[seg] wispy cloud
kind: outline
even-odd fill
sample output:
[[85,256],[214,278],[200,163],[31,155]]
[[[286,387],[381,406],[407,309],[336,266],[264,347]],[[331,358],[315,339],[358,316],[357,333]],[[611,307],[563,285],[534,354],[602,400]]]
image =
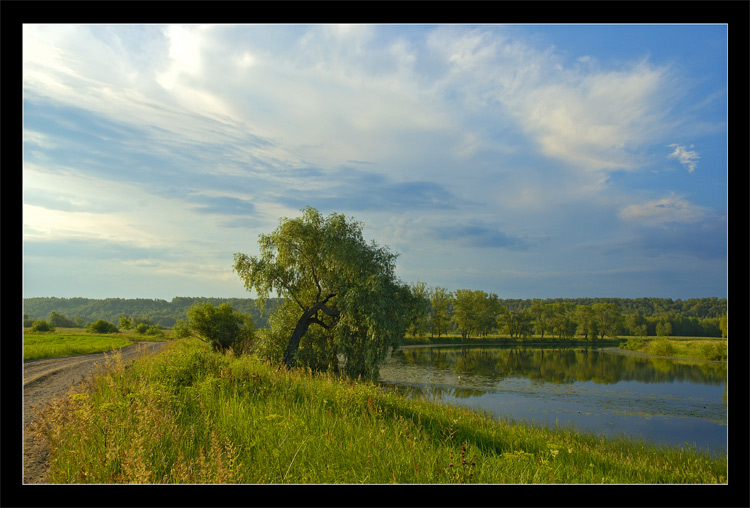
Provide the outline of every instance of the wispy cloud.
[[639,204],[632,204],[625,207],[620,211],[619,216],[623,219],[647,226],[654,226],[661,227],[673,223],[692,223],[700,220],[707,215],[707,210],[703,207],[691,203],[679,195],[672,194],[666,197]]
[[[666,157],[670,159],[677,159],[681,164],[687,168],[688,172],[693,173],[697,167],[697,163],[700,158],[699,153],[693,150],[688,150],[684,145],[674,144],[670,144],[668,148],[674,148],[673,152]],[[694,145],[690,144],[690,149],[694,148]]]
[[[24,235],[38,269],[41,258],[53,264],[54,254],[43,242],[58,242],[63,252],[78,252],[109,241],[113,248],[102,252],[121,263],[128,276],[158,272],[161,282],[190,276],[190,260],[174,256],[188,248],[196,264],[221,275],[233,252],[255,249],[257,234],[274,229],[280,216],[295,216],[304,205],[353,215],[367,224],[368,237],[403,251],[400,261],[414,278],[429,279],[422,271],[502,286],[511,274],[538,274],[539,285],[592,263],[592,252],[604,252],[622,238],[634,238],[633,255],[648,251],[638,240],[662,230],[717,234],[724,196],[692,202],[699,177],[706,188],[720,188],[726,178],[712,148],[725,139],[721,109],[725,84],[718,73],[700,73],[712,80],[707,94],[696,93],[694,67],[682,65],[675,41],[643,43],[668,50],[652,54],[620,45],[607,51],[598,44],[607,27],[581,27],[581,33],[597,32],[586,44],[568,50],[569,37],[554,38],[555,27],[512,26],[288,25],[24,25]],[[649,172],[664,162],[665,150],[692,174],[691,183],[674,180],[675,173]],[[687,132],[702,154],[689,145],[673,143]],[[603,258],[595,273],[604,274],[611,268]],[[127,244],[144,251],[121,250]]]

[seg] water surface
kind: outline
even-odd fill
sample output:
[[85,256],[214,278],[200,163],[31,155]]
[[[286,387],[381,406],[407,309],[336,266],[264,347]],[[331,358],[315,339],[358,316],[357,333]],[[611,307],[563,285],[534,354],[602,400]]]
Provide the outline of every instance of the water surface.
[[395,352],[381,370],[381,381],[384,386],[412,396],[486,411],[497,417],[550,426],[574,426],[578,429],[611,435],[623,433],[656,442],[694,446],[716,452],[726,452],[727,435],[726,364],[721,362],[692,362],[661,358],[646,358],[584,348],[563,348],[459,347],[436,347],[405,348]]

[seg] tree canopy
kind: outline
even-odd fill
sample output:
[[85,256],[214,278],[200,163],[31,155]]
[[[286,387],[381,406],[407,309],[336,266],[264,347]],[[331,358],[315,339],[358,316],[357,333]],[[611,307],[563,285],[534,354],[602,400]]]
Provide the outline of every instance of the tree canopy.
[[[237,356],[245,352],[254,338],[255,333],[251,316],[235,311],[230,304],[224,303],[217,307],[209,302],[202,302],[192,305],[187,314],[187,321],[180,320],[175,326],[175,336],[180,337],[194,336],[207,343],[216,351],[223,352],[230,350]],[[139,331],[139,327],[147,325],[143,324],[136,326],[138,333],[148,333],[148,326],[143,332]]]
[[389,349],[399,344],[414,313],[414,298],[408,286],[399,281],[395,274],[396,255],[387,248],[364,240],[362,223],[347,219],[343,214],[333,213],[326,217],[313,207],[306,207],[298,218],[282,218],[275,232],[259,235],[260,254],[254,257],[237,252],[234,257],[234,269],[243,280],[247,290],[255,290],[262,302],[274,291],[296,307],[295,322],[290,319],[276,320],[289,338],[282,360],[286,366],[298,365],[304,357],[297,354],[301,345],[305,348],[308,329],[313,329],[310,335],[329,361],[308,361],[307,366],[337,371],[336,358],[340,353],[344,358],[344,372],[351,377],[377,377],[379,364],[384,360]]

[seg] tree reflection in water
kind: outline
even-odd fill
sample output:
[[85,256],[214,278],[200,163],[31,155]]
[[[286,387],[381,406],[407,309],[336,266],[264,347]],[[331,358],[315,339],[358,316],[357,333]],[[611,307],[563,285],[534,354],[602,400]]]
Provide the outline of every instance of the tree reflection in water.
[[582,429],[608,433],[623,431],[648,438],[682,444],[689,441],[718,451],[726,446],[727,403],[726,390],[727,366],[721,362],[689,362],[670,359],[633,356],[582,348],[485,347],[443,347],[403,349],[395,352],[381,370],[381,383],[385,389],[394,390],[408,396],[450,405],[457,404],[488,412],[499,417],[532,421],[546,425],[571,424]]
[[726,382],[726,362],[682,362],[668,359],[639,357],[607,353],[590,349],[574,348],[544,349],[540,348],[452,347],[448,348],[418,348],[395,351],[393,361],[407,365],[422,365],[453,372],[457,375],[485,376],[498,380],[506,378],[519,378],[561,384],[579,381],[591,381],[602,384],[613,384],[623,381],[635,381],[649,383],[671,383],[676,381],[720,385]]

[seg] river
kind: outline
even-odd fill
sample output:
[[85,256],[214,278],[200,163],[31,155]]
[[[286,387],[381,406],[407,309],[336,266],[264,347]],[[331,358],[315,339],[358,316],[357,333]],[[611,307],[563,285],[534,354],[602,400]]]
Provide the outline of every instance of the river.
[[727,450],[727,371],[725,362],[704,362],[623,354],[618,351],[587,348],[528,348],[487,346],[473,347],[448,346],[403,348],[393,353],[381,370],[380,377],[382,386],[411,396],[485,411],[495,417],[547,426],[573,426],[578,429],[612,436],[617,434],[675,445],[687,445],[718,453]]

